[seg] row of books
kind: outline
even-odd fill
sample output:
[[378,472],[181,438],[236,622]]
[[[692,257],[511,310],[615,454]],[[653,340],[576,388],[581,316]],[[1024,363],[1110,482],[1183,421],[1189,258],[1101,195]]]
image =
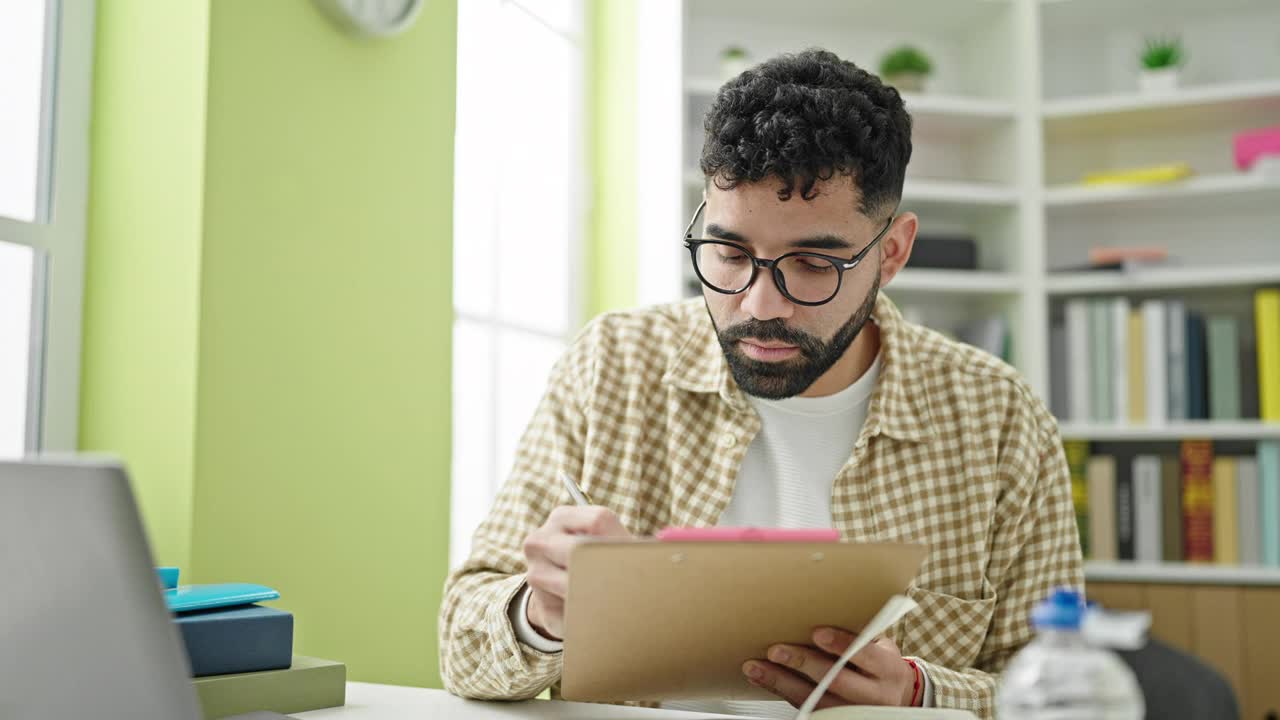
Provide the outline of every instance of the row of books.
[[1154,454],[1090,454],[1089,442],[1072,440],[1064,443],[1072,484],[1073,499],[1085,557],[1092,560],[1128,560],[1140,562],[1191,562],[1280,566],[1280,441],[1259,441],[1254,455],[1215,455],[1212,442],[1205,440],[1182,440],[1177,457]]
[[1171,420],[1235,420],[1245,418],[1280,420],[1280,290],[1270,289],[1255,293],[1254,333],[1233,315],[1205,315],[1187,309],[1183,300],[1147,300],[1135,305],[1125,297],[1068,300],[1064,307],[1064,322],[1051,330],[1053,410],[1061,417],[1075,421],[1157,424]]

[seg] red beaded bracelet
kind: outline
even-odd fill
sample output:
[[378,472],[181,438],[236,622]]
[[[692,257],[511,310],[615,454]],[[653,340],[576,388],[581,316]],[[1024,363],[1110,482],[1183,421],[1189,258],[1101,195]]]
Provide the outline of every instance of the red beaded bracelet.
[[915,662],[910,659],[904,658],[904,660],[912,669],[914,673],[914,682],[911,702],[911,706],[915,707],[919,706],[921,691],[921,671]]

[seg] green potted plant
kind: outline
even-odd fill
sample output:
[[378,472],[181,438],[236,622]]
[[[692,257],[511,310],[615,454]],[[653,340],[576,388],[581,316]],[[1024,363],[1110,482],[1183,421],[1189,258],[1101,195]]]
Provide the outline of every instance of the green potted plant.
[[737,46],[729,46],[722,50],[719,57],[722,82],[726,82],[737,76],[750,67],[750,57],[744,48]]
[[1157,37],[1147,39],[1140,56],[1142,68],[1139,78],[1139,89],[1144,92],[1170,92],[1178,87],[1181,67],[1185,62],[1186,54],[1181,40],[1176,37]]
[[902,92],[923,92],[926,79],[932,71],[932,63],[926,54],[914,46],[904,45],[888,52],[883,58],[880,64],[880,74],[882,79]]

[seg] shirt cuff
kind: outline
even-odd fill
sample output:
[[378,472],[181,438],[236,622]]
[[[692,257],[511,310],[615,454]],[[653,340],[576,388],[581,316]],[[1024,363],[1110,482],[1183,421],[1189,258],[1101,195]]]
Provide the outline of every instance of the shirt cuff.
[[563,642],[545,637],[538,632],[529,621],[527,611],[531,588],[525,583],[521,588],[508,606],[508,615],[518,641],[540,652],[547,653],[554,653],[563,651]]
[[935,706],[934,692],[932,684],[926,671],[922,659],[915,657],[908,658],[916,662],[916,666],[922,676],[923,686],[923,694],[921,706],[926,708]]

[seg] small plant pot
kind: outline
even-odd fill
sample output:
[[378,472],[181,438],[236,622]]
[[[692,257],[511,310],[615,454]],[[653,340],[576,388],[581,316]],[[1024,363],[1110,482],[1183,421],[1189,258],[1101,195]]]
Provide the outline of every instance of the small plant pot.
[[1178,67],[1171,67],[1154,70],[1144,69],[1139,76],[1139,87],[1141,92],[1148,93],[1167,93],[1175,90],[1179,87],[1180,71]]
[[900,92],[905,93],[921,93],[925,91],[926,75],[919,73],[897,73],[899,74],[887,75],[884,79],[887,84],[895,88]]

